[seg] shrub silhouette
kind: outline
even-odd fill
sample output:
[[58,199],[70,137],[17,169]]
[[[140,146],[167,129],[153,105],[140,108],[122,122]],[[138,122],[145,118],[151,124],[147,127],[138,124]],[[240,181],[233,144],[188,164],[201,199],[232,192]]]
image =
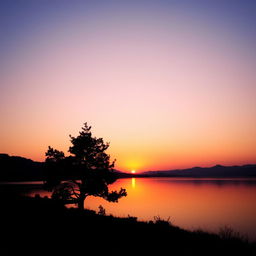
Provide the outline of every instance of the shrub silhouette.
[[116,181],[116,175],[113,170],[115,161],[110,162],[110,156],[105,151],[109,148],[109,143],[104,143],[102,138],[93,137],[91,131],[91,127],[85,123],[77,137],[70,136],[72,146],[69,148],[70,156],[65,157],[64,153],[49,146],[48,151],[45,153],[46,157],[45,188],[53,192],[51,198],[62,201],[66,204],[71,203],[77,203],[80,209],[84,209],[84,201],[88,195],[98,196],[112,202],[117,202],[119,198],[127,195],[126,190],[122,188],[118,191],[109,191],[108,185]]
[[160,216],[154,216],[155,224],[163,226],[172,226],[172,224],[170,220],[170,217],[167,218],[167,220],[162,219]]
[[236,241],[235,240],[239,241],[248,242],[248,238],[244,235],[241,234],[230,227],[228,226],[223,226],[225,227],[221,227],[218,234],[220,237],[221,238],[225,240],[230,240],[230,241],[232,240]]
[[98,208],[99,208],[98,214],[104,216],[106,215],[106,211],[104,207],[101,205],[100,204]]

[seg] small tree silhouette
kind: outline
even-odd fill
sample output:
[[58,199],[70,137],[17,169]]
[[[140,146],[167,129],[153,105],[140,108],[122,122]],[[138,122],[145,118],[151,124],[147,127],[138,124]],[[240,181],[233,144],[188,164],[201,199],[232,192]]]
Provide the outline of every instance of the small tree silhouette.
[[52,148],[49,146],[48,151],[45,153],[46,157],[46,161],[45,186],[48,190],[53,191],[51,198],[61,200],[66,204],[71,203],[77,203],[80,209],[84,209],[84,201],[88,195],[98,196],[112,202],[117,202],[119,198],[127,195],[126,190],[122,188],[118,191],[108,191],[108,185],[113,183],[116,179],[116,175],[113,171],[115,161],[110,162],[110,156],[105,151],[109,148],[109,143],[104,143],[102,138],[93,137],[91,131],[91,127],[85,123],[77,137],[70,136],[72,146],[69,148],[70,156],[66,157],[63,152]]

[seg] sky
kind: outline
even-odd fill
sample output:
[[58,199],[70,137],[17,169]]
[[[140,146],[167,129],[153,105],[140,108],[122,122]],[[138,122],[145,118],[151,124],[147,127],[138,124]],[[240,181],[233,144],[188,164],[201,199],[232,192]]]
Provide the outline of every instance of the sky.
[[46,149],[50,145],[66,153],[70,145],[69,135],[77,136],[85,122],[92,126],[93,135],[111,143],[108,151],[112,159],[116,159],[116,168],[123,171],[169,170],[197,166],[212,166],[216,164],[233,165],[256,163],[256,20],[256,1],[217,0],[213,1],[186,0],[166,1],[87,1],[8,0],[0,2],[0,152],[26,157],[38,161],[44,161]]

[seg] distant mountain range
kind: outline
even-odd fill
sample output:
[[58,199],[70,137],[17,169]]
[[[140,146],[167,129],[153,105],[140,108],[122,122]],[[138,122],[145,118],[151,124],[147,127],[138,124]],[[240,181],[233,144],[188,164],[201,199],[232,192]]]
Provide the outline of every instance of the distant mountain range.
[[[155,171],[151,171],[145,172],[138,174],[133,174],[125,173],[115,170],[116,173],[119,178],[138,177],[183,177],[206,178],[235,178],[244,177],[248,178],[252,177],[256,178],[256,167],[255,163],[250,165],[236,166],[226,166],[218,165],[211,167],[197,167],[186,169],[179,170]],[[38,180],[42,180],[43,176],[44,162],[37,162],[23,157],[15,156],[10,156],[7,154],[0,154],[0,181],[21,181]]]
[[150,171],[142,173],[141,175],[145,176],[164,177],[185,177],[206,178],[210,177],[223,178],[248,177],[256,177],[256,165],[252,164],[251,165],[233,166],[228,166],[216,165],[212,167],[197,167],[186,169],[177,170],[159,171]]

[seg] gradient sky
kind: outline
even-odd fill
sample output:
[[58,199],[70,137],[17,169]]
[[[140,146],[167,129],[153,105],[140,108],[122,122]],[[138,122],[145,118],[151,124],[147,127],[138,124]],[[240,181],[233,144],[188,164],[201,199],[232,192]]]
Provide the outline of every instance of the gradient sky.
[[0,2],[0,121],[0,152],[27,157],[42,162],[48,145],[66,152],[70,144],[68,134],[76,136],[84,122],[88,122],[92,127],[94,135],[110,142],[109,154],[117,159],[116,168],[126,171],[133,169],[139,170],[152,170],[182,168],[197,166],[225,165],[252,163],[256,161],[256,1],[241,0],[193,1],[51,1],[6,0]]

